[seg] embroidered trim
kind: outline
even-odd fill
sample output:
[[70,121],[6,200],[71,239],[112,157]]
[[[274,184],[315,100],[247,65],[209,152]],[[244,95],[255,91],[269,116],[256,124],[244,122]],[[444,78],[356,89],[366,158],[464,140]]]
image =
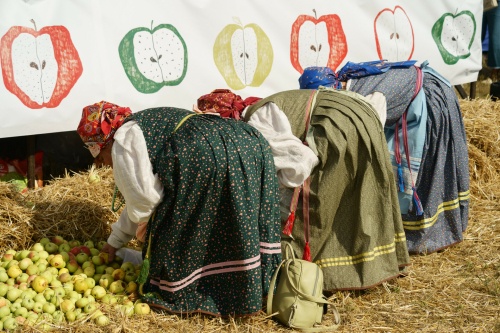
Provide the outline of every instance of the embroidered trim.
[[[260,255],[249,259],[217,263],[208,265],[203,267],[196,270],[187,277],[179,281],[171,282],[163,280],[157,281],[151,279],[151,284],[158,286],[162,289],[170,292],[174,292],[182,289],[188,286],[192,283],[198,280],[203,277],[218,274],[233,272],[250,270],[256,268],[260,266]],[[209,270],[211,269],[225,266],[234,266],[221,269],[213,270]],[[242,265],[246,265],[248,264],[252,264],[247,266],[239,266]],[[240,267],[233,267],[238,266]]]
[[270,243],[260,242],[260,246],[262,247],[273,248],[280,248],[281,250],[281,243]]
[[353,256],[334,258],[323,259],[315,262],[320,268],[326,267],[339,266],[352,265],[368,261],[372,261],[378,256],[395,252],[395,246],[396,240],[390,244],[377,247],[372,251]]
[[437,212],[434,216],[417,221],[403,221],[403,225],[404,229],[409,230],[419,230],[429,228],[433,226],[437,222],[439,215],[445,211],[453,210],[459,207],[461,201],[467,201],[470,197],[470,190],[459,193],[457,199],[450,201],[441,203],[437,208]]
[[395,252],[395,247],[396,243],[406,241],[405,233],[397,233],[394,240],[391,244],[375,247],[372,251],[360,254],[354,256],[350,256],[334,258],[328,258],[319,260],[315,262],[320,267],[342,266],[347,265],[352,265],[363,262],[369,261],[373,261],[377,256],[381,255]]

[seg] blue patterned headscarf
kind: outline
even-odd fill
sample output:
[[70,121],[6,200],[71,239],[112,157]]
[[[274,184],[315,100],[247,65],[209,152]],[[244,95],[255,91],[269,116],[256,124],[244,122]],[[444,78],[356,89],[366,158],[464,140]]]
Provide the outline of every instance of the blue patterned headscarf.
[[337,76],[333,70],[327,67],[309,67],[304,70],[303,74],[299,78],[300,89],[318,89],[319,86],[332,87],[337,89],[341,89],[341,82],[337,80]]
[[300,89],[318,89],[319,86],[332,87],[337,89],[341,89],[341,82],[346,82],[351,79],[384,73],[390,69],[401,68],[408,68],[414,65],[417,61],[391,62],[387,62],[383,60],[376,61],[357,63],[348,62],[338,73],[327,67],[309,67],[305,69],[302,75],[299,79]]

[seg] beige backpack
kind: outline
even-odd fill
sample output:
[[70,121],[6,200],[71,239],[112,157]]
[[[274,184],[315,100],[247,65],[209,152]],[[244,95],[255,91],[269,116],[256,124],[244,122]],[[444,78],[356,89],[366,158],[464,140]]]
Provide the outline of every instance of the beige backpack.
[[[321,268],[317,265],[309,261],[296,259],[294,253],[290,244],[286,244],[286,257],[275,272],[272,278],[268,296],[267,307],[267,316],[273,316],[283,324],[289,327],[306,332],[312,332],[331,331],[338,328],[340,321],[340,317],[338,312],[334,305],[326,300],[323,295],[323,274]],[[321,323],[324,312],[324,308],[328,303],[333,307],[336,325],[328,327],[318,327]],[[274,297],[273,292],[278,273],[281,268],[283,268],[278,284]],[[293,254],[290,259],[288,255],[289,251]]]

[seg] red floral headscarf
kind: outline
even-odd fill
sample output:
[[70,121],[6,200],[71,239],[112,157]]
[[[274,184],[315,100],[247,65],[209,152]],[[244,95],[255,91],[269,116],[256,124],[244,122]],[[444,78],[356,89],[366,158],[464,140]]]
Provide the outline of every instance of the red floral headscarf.
[[89,149],[94,158],[97,157],[102,149],[111,141],[116,131],[123,123],[126,118],[132,114],[132,111],[127,107],[122,107],[102,100],[101,102],[85,107],[82,113],[82,118],[78,127],[77,131],[80,136]]
[[241,112],[248,106],[256,103],[262,99],[255,97],[250,97],[244,100],[240,96],[233,93],[227,89],[216,89],[211,93],[203,96],[198,99],[197,104],[193,109],[195,112],[204,113],[218,113],[221,117],[232,118],[239,120]]

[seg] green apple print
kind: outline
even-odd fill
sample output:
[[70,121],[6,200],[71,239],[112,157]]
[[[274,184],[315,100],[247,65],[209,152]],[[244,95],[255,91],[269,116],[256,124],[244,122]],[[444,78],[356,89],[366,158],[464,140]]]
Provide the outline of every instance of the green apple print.
[[432,36],[438,47],[444,62],[449,65],[455,64],[461,59],[467,59],[470,55],[470,49],[473,43],[476,31],[476,24],[474,16],[472,12],[466,10],[456,14],[446,13],[435,23],[432,29]]
[[153,22],[151,22],[151,29],[143,27],[134,29],[128,32],[119,44],[119,56],[126,74],[134,87],[141,93],[149,94],[157,92],[164,86],[172,86],[179,85],[183,80],[187,71],[188,57],[186,44],[181,36],[175,27],[169,24],[163,24],[156,26],[153,30]]

